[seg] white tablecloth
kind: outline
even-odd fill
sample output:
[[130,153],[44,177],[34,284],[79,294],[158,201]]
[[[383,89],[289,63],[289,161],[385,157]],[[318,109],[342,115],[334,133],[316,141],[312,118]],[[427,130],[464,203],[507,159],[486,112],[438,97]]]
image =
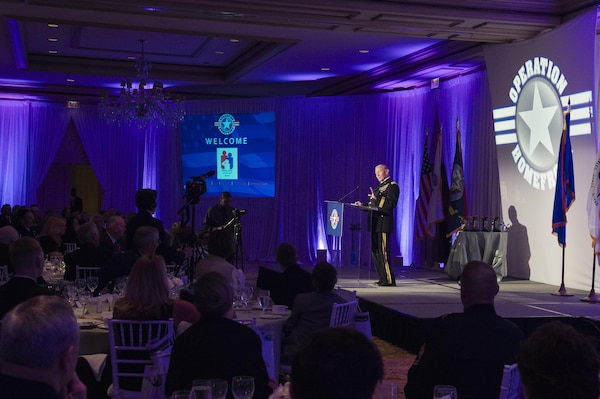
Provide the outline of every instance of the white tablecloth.
[[462,273],[464,265],[470,261],[476,260],[485,262],[492,265],[498,277],[499,281],[507,275],[507,269],[506,258],[508,233],[504,232],[463,231],[459,232],[453,244],[449,257],[445,265],[445,271],[452,279],[458,279]]

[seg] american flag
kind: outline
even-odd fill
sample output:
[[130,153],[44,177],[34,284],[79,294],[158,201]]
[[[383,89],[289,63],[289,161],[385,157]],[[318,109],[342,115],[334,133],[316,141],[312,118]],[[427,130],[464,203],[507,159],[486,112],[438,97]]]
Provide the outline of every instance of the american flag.
[[421,172],[419,195],[416,208],[417,212],[416,219],[416,238],[421,239],[434,236],[427,231],[428,224],[428,211],[432,190],[432,168],[428,153],[428,147],[427,143],[428,139],[428,135],[426,133],[425,141]]

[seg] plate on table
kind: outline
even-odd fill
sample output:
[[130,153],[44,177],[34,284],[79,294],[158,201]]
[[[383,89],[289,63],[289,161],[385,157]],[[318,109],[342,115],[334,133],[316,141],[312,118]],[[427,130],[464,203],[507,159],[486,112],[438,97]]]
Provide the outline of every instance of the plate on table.
[[94,328],[99,326],[102,322],[98,320],[86,319],[77,319],[77,323],[80,328],[85,329],[89,329]]
[[259,318],[264,319],[279,319],[283,317],[283,315],[275,314],[261,314],[259,317]]

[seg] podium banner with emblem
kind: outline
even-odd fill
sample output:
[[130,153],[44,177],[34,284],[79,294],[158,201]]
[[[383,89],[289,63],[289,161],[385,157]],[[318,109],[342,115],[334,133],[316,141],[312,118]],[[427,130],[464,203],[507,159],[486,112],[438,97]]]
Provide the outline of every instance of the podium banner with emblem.
[[340,237],[342,236],[343,226],[343,210],[344,204],[340,202],[331,201],[327,201],[327,225],[326,234],[329,235]]

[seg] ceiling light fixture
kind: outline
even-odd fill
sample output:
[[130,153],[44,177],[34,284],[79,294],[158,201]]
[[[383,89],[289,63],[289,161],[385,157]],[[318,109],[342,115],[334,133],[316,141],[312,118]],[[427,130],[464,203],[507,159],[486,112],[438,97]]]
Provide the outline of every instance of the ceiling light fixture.
[[122,79],[120,92],[118,96],[110,96],[106,91],[99,104],[99,110],[101,118],[111,124],[131,123],[136,124],[140,129],[152,124],[158,124],[176,127],[185,117],[184,98],[177,96],[172,96],[164,90],[163,83],[156,80],[150,89],[146,87],[151,66],[151,62],[145,57],[144,47],[146,40],[140,39],[141,49],[141,57],[137,59],[135,66],[140,83],[137,88],[133,88],[131,79]]

